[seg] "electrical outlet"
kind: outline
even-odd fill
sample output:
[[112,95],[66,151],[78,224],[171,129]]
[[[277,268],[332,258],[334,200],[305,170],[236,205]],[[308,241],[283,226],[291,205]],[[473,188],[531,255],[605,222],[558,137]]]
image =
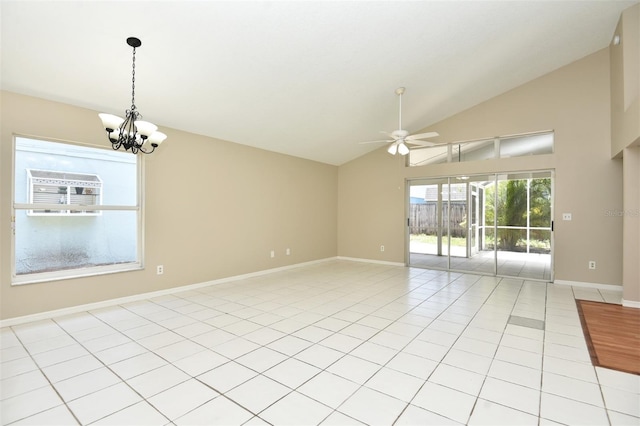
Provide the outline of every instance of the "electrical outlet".
[[164,272],[163,265],[158,265],[157,268],[157,275],[162,275]]
[[384,245],[381,245],[380,247],[380,251],[383,252],[385,251],[385,249]]
[[572,214],[570,213],[563,213],[562,215],[562,219],[565,221],[571,221],[572,219]]
[[272,250],[270,252],[270,257],[273,258],[275,257],[275,252],[276,251]]
[[596,262],[594,261],[589,261],[588,265],[589,269],[594,270],[596,269]]
[[287,248],[286,251],[286,255],[290,255],[291,253],[291,252],[290,248]]

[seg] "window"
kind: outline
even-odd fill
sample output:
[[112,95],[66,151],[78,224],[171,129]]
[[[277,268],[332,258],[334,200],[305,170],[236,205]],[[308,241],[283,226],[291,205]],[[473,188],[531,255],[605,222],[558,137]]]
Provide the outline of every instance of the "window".
[[[73,205],[93,206],[101,204],[102,190],[102,182],[98,175],[27,169],[29,198],[29,202],[33,204],[59,204],[64,206]],[[101,210],[77,210],[42,208],[44,209],[30,210],[26,213],[31,216],[38,215],[101,215]]]
[[13,226],[12,250],[13,254],[12,284],[19,284],[54,280],[141,268],[141,173],[140,158],[129,153],[85,146],[20,137],[15,137],[14,161]]
[[554,147],[554,132],[548,131],[521,135],[504,136],[487,139],[451,143],[446,145],[437,145],[432,147],[414,148],[410,151],[408,163],[409,167],[443,163],[462,162],[533,155],[552,154]]

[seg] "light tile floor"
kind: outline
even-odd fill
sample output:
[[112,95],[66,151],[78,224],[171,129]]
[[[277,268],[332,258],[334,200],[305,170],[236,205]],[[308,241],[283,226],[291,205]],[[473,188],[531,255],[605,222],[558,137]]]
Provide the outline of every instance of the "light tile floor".
[[197,424],[352,425],[504,424],[511,425],[597,424],[640,425],[640,376],[592,367],[576,310],[575,297],[619,303],[621,294],[521,280],[336,260],[165,296],[1,329],[1,424],[193,425]]

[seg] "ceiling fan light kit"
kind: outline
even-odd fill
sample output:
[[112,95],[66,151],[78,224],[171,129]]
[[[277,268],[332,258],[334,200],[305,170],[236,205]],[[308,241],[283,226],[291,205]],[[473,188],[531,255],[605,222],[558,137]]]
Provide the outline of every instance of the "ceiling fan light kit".
[[405,87],[400,87],[395,90],[396,95],[399,97],[399,122],[398,129],[390,133],[382,131],[382,133],[392,138],[391,139],[362,142],[360,144],[379,143],[387,143],[391,142],[387,150],[388,154],[395,155],[398,153],[403,156],[407,155],[410,151],[409,145],[424,146],[431,146],[438,145],[438,143],[423,140],[439,136],[438,132],[431,132],[411,135],[408,131],[402,129],[402,96],[405,91]]
[[126,114],[124,119],[118,116],[103,113],[98,114],[107,133],[107,137],[112,144],[112,149],[117,150],[122,147],[126,150],[134,154],[140,153],[149,154],[153,152],[168,137],[163,133],[157,131],[157,126],[152,123],[141,120],[142,116],[138,111],[135,104],[135,58],[136,48],[141,46],[141,42],[138,38],[132,37],[127,38],[127,44],[133,48],[132,65],[132,104],[130,109],[126,110]]

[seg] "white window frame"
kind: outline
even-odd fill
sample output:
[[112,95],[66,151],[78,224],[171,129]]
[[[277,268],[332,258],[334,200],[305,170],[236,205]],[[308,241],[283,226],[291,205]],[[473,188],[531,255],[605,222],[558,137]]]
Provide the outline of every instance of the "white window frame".
[[[144,156],[136,156],[136,175],[137,193],[135,205],[102,205],[102,194],[100,194],[100,203],[91,205],[75,204],[67,204],[64,208],[77,211],[82,211],[84,215],[99,215],[104,211],[136,211],[136,249],[137,259],[133,262],[68,269],[53,271],[24,274],[16,274],[15,219],[17,210],[27,210],[27,216],[29,211],[47,209],[60,209],[60,204],[48,204],[32,203],[32,198],[26,203],[16,203],[16,138],[22,138],[78,146],[95,149],[112,150],[111,146],[107,147],[96,145],[49,138],[42,138],[19,134],[13,134],[12,149],[11,192],[12,213],[11,218],[11,286],[40,283],[84,277],[131,271],[144,269],[144,215],[143,211],[144,199]],[[73,217],[79,214],[68,214]]]

